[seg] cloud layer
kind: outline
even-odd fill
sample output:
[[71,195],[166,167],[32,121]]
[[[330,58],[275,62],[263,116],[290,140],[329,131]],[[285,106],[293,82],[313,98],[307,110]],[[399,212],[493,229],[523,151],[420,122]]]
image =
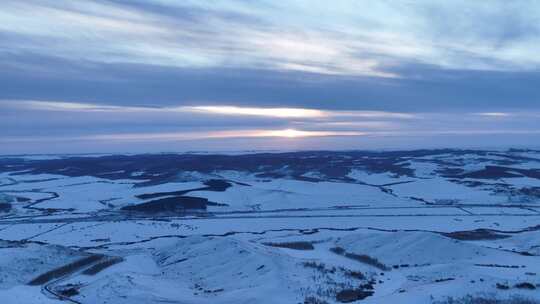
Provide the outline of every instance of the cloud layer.
[[[228,144],[217,140],[249,137],[248,147],[273,147],[293,138],[300,148],[314,146],[320,138],[322,147],[360,148],[401,146],[410,147],[460,142],[442,138],[450,136],[475,143],[469,136],[482,137],[486,145],[504,145],[530,142],[537,135],[540,104],[540,6],[537,1],[408,1],[302,0],[280,1],[258,0],[254,1],[94,0],[4,0],[0,12],[0,126],[3,131],[0,138],[13,151],[48,149],[46,143],[74,141],[77,145],[54,148],[72,150],[132,149],[151,141],[169,142],[183,141],[174,148],[219,147]],[[514,134],[520,141],[499,136],[493,139],[493,134]],[[123,140],[133,144],[120,145]]]
[[291,70],[327,74],[401,77],[400,73],[392,72],[390,68],[405,62],[415,62],[449,69],[513,71],[535,70],[540,64],[538,57],[540,5],[534,1],[493,1],[489,3],[465,1],[403,1],[339,1],[330,5],[325,1],[223,1],[217,2],[152,0],[148,1],[66,1],[38,0],[24,1],[8,0],[3,3],[0,29],[5,37],[3,51],[9,53],[36,53],[70,60],[103,63],[133,63],[180,67],[214,68],[219,67],[251,68],[256,65],[266,69],[285,71]]
[[[237,150],[271,148],[276,149],[344,149],[365,149],[386,147],[403,148],[434,147],[447,146],[449,137],[462,144],[475,137],[475,144],[491,144],[495,146],[502,144],[492,139],[512,138],[511,143],[523,145],[530,144],[531,140],[540,138],[540,128],[537,122],[540,117],[540,112],[454,113],[408,113],[373,111],[343,111],[300,108],[277,108],[226,106],[178,106],[158,107],[126,106],[54,101],[4,100],[0,102],[0,128],[4,131],[0,139],[5,153],[80,152],[108,152],[143,151],[158,149],[187,151],[196,148],[216,150]],[[237,140],[241,143],[229,145]]]

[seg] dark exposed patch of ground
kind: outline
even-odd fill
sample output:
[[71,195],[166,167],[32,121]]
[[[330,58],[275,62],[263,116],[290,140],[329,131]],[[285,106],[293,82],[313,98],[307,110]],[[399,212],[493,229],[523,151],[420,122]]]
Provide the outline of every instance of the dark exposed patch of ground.
[[366,277],[362,272],[353,270],[347,269],[343,267],[338,267],[336,268],[335,266],[329,267],[323,263],[321,263],[313,261],[302,262],[303,267],[314,269],[322,273],[329,273],[333,274],[337,272],[341,273],[345,276],[353,279],[360,280],[364,280],[367,278]]
[[492,264],[474,264],[475,266],[484,267],[502,268],[511,268],[516,269],[522,267],[518,265],[510,265]]
[[523,177],[523,176],[531,178],[540,179],[540,169],[525,169],[508,167],[498,166],[494,166],[488,165],[483,169],[458,175],[450,176],[448,177],[461,178],[491,179],[510,178],[519,177]]
[[12,207],[10,203],[0,203],[0,212],[8,212],[10,211]]
[[366,298],[374,294],[373,290],[371,290],[367,288],[360,287],[360,288],[349,289],[345,289],[340,291],[336,294],[336,300],[339,302],[344,303],[348,303],[358,301]]
[[397,176],[414,176],[414,171],[406,161],[412,158],[433,155],[450,153],[461,154],[473,153],[475,151],[441,149],[443,150],[427,150],[384,152],[356,151],[336,152],[321,151],[278,153],[266,153],[235,155],[162,154],[126,155],[115,155],[96,157],[68,157],[60,159],[36,160],[31,160],[19,158],[5,158],[0,161],[0,172],[12,171],[15,165],[19,171],[26,170],[25,174],[36,174],[45,173],[69,176],[91,176],[104,178],[112,180],[129,178],[145,181],[138,186],[158,184],[170,181],[175,181],[181,172],[192,172],[211,173],[222,170],[233,170],[255,174],[260,177],[307,178],[302,176],[309,172],[317,172],[324,178],[328,180],[351,180],[346,175],[354,168],[376,173],[388,172]]
[[292,249],[297,250],[313,250],[314,248],[313,244],[310,242],[302,241],[298,241],[296,242],[285,242],[277,243],[273,242],[263,243],[264,245],[269,246],[275,247]]
[[22,203],[26,202],[30,202],[31,200],[30,198],[22,197],[16,197],[16,201]]
[[184,212],[187,210],[206,210],[208,205],[214,203],[209,201],[205,198],[186,196],[177,196],[173,197],[159,199],[139,204],[122,207],[121,210],[127,211],[131,211],[149,213],[173,213]]
[[533,284],[529,282],[522,282],[514,285],[515,288],[522,289],[535,290],[537,288],[536,285]]
[[304,299],[304,304],[329,304],[328,302],[322,299],[320,299],[316,297],[312,296],[309,296]]
[[475,229],[477,230],[462,231],[458,231],[446,233],[441,233],[442,235],[453,239],[462,240],[491,240],[502,239],[512,237],[509,235],[497,233],[491,230],[487,229]]
[[75,296],[79,294],[79,288],[82,286],[78,285],[72,284],[68,284],[64,286],[61,286],[55,289],[56,292],[65,297],[71,297]]
[[454,278],[448,277],[450,278],[442,278],[434,280],[434,282],[438,283],[452,281],[456,279]]
[[38,276],[32,280],[27,284],[32,285],[42,285],[54,279],[62,277],[65,275],[72,273],[84,267],[92,264],[97,262],[105,256],[98,254],[95,255],[92,255],[60,267],[49,271]]
[[[315,151],[280,153],[263,153],[234,155],[168,154],[112,155],[96,157],[82,157],[72,156],[59,159],[35,160],[12,157],[0,159],[0,172],[11,172],[15,169],[26,174],[57,174],[67,176],[92,176],[111,180],[122,179],[135,179],[141,181],[134,186],[141,187],[175,181],[183,172],[197,172],[205,174],[213,174],[217,171],[230,170],[249,173],[261,178],[286,178],[313,182],[328,181],[355,182],[355,180],[347,176],[353,169],[374,173],[387,173],[397,177],[402,176],[415,177],[415,170],[411,166],[411,161],[432,163],[439,166],[435,173],[449,178],[460,179],[466,178],[489,179],[526,176],[540,179],[540,169],[528,169],[512,168],[511,165],[540,160],[535,158],[518,156],[515,151],[502,152],[474,150],[437,149],[439,150],[386,151],[377,152],[369,151]],[[488,162],[499,165],[490,165],[481,170],[466,172],[458,168],[466,161]],[[448,160],[436,157],[440,155],[451,155],[452,159]],[[316,173],[320,178],[307,177],[306,173]],[[215,185],[206,185],[215,189]],[[494,160],[491,156],[498,156]]]
[[517,196],[526,196],[531,197],[536,199],[540,199],[540,187],[523,187],[516,189],[511,189],[513,190],[509,191],[509,195]]
[[355,260],[360,262],[366,264],[373,266],[381,270],[390,270],[390,268],[381,262],[377,259],[367,255],[363,254],[359,254],[347,252],[346,250],[340,247],[335,247],[330,249],[333,253],[347,257],[347,258]]
[[229,182],[222,180],[212,179],[214,180],[209,180],[203,183],[207,186],[203,187],[179,191],[161,192],[145,194],[139,195],[135,197],[143,199],[151,199],[166,196],[181,196],[189,193],[195,191],[210,191],[223,192],[231,186]]

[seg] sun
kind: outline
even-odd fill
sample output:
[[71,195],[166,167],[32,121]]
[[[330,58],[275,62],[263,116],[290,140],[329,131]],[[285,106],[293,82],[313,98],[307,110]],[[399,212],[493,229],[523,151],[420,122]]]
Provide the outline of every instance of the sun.
[[272,131],[273,135],[277,137],[295,138],[299,137],[308,136],[309,134],[309,132],[301,131],[293,129],[283,129],[285,130],[280,130]]
[[283,137],[293,138],[302,136],[302,134],[303,132],[297,130],[291,129],[286,129],[281,131]]

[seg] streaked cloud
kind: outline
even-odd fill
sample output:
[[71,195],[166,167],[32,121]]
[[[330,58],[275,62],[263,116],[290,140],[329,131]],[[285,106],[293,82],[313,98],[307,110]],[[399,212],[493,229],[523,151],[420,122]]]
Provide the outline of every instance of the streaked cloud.
[[125,112],[137,110],[145,110],[144,108],[119,106],[101,105],[85,103],[71,102],[49,101],[16,100],[6,100],[0,101],[0,105],[12,108],[19,108],[28,110],[47,111],[56,111],[79,112]]
[[120,2],[91,0],[77,1],[32,0],[28,1],[5,0],[0,11],[0,33],[17,39],[8,39],[9,44],[0,42],[0,53],[34,53],[87,62],[148,64],[181,67],[222,67],[251,68],[255,66],[270,70],[307,72],[319,74],[360,75],[379,77],[402,77],[388,68],[412,62],[416,62],[448,69],[501,70],[505,71],[530,70],[538,68],[540,61],[537,57],[540,27],[535,17],[540,11],[539,3],[527,1],[493,1],[488,5],[481,2],[455,1],[451,3],[424,1],[407,2],[381,1],[372,2],[342,1],[330,5],[325,1],[294,0],[285,2],[253,1],[242,3],[231,1],[209,4],[196,1],[167,1],[159,0]]
[[225,105],[215,106],[178,106],[164,107],[126,106],[104,105],[87,103],[52,101],[16,100],[0,100],[0,106],[30,110],[43,111],[91,112],[142,113],[140,112],[157,113],[191,113],[220,115],[243,116],[255,116],[281,118],[303,118],[307,119],[312,118],[349,117],[364,118],[383,118],[412,119],[418,116],[414,114],[378,111],[345,111],[325,110],[301,108],[275,108],[253,107],[229,106]]
[[382,111],[333,111],[328,115],[333,116],[349,117],[366,118],[383,118],[406,119],[410,119],[419,118],[420,116],[419,114],[409,113],[390,112]]
[[201,132],[155,133],[116,134],[98,135],[84,137],[81,139],[90,140],[123,141],[144,141],[163,140],[167,141],[205,139],[216,138],[254,138],[276,137],[291,138],[314,137],[339,136],[360,136],[365,134],[361,132],[333,131],[306,131],[291,129],[285,129],[283,130],[245,130],[223,131]]
[[225,106],[195,106],[191,107],[185,107],[181,109],[190,110],[203,113],[211,113],[229,115],[263,116],[285,118],[318,118],[327,116],[326,112],[320,110],[293,108],[259,108],[247,107]]
[[320,118],[345,117],[368,118],[388,118],[411,119],[416,118],[417,115],[409,113],[402,113],[378,111],[347,111],[325,110],[294,108],[258,108],[248,107],[226,106],[196,106],[192,107],[185,107],[177,108],[175,109],[189,111],[191,110],[203,113],[221,114],[228,115],[264,116],[268,117],[289,118]]
[[[304,141],[310,138],[332,138],[336,144],[346,142],[352,147],[358,144],[376,141],[390,144],[397,139],[401,141],[407,138],[430,138],[450,136],[467,137],[488,137],[494,135],[537,136],[540,132],[538,123],[539,112],[488,112],[474,113],[450,112],[410,113],[375,111],[343,111],[303,108],[276,108],[215,105],[209,106],[128,106],[73,102],[28,100],[0,100],[0,128],[4,130],[0,140],[6,146],[13,145],[18,146],[35,144],[39,142],[78,143],[96,143],[96,146],[125,145],[160,142],[173,145],[177,142],[187,142],[243,138],[247,140],[262,140],[267,143],[282,139],[294,141]],[[511,117],[517,119],[493,119],[501,117]],[[249,144],[245,148],[258,148]],[[41,125],[50,127],[42,129]]]
[[367,121],[351,121],[346,120],[342,121],[329,121],[307,122],[293,121],[292,123],[296,125],[303,125],[310,126],[312,125],[327,128],[350,128],[373,129],[380,129],[397,128],[399,127],[399,123],[392,121],[369,120]]
[[513,111],[511,112],[487,112],[473,113],[473,115],[481,117],[490,118],[497,118],[520,119],[527,118],[525,119],[536,118],[540,118],[540,112],[538,111],[526,111],[528,112],[520,111]]
[[270,138],[274,137],[289,138],[320,137],[351,136],[361,136],[367,134],[363,132],[341,131],[307,131],[291,129],[275,130],[261,130],[254,129],[250,130],[214,131],[200,131],[149,133],[124,133],[100,134],[81,136],[70,136],[48,137],[39,136],[17,137],[0,137],[0,142],[9,143],[46,141],[44,142],[65,141],[104,141],[108,142],[131,141],[137,142],[172,141],[180,141],[210,139],[243,138]]
[[510,113],[500,112],[483,112],[481,113],[473,113],[476,115],[488,117],[508,117],[512,115]]

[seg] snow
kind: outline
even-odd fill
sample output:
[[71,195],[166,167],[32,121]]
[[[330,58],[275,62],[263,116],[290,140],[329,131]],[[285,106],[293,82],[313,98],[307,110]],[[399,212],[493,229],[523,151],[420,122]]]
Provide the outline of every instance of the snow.
[[491,249],[486,249],[467,243],[445,237],[438,234],[427,232],[409,232],[402,231],[398,232],[387,232],[360,234],[352,234],[341,238],[336,244],[343,248],[348,252],[368,255],[378,259],[388,265],[396,265],[407,264],[411,265],[438,264],[446,264],[464,260],[471,262],[487,256],[494,257],[500,259],[498,251]]
[[51,299],[46,296],[40,292],[40,287],[28,286],[23,285],[19,285],[11,288],[7,290],[0,290],[0,298],[3,304],[17,304],[26,303],[30,304],[34,303],[45,304],[57,304],[64,303],[64,301]]
[[63,265],[80,257],[81,253],[67,249],[61,246],[57,246],[34,244],[23,244],[11,243],[0,241],[0,290],[12,288],[19,285],[28,283],[39,274]]
[[395,174],[383,173],[371,173],[357,169],[353,169],[347,176],[361,182],[374,185],[383,185],[393,183],[414,181],[416,179],[405,176],[396,176]]
[[[507,197],[495,195],[490,191],[476,188],[467,187],[467,186],[455,183],[443,178],[431,178],[429,179],[424,179],[411,183],[399,184],[389,187],[395,192],[393,193],[401,197],[419,197],[427,200],[433,202],[437,200],[456,200],[463,203],[481,203],[485,204],[494,203],[503,203],[507,201]],[[422,192],[418,192],[420,188]]]
[[[503,293],[495,287],[497,283],[514,284],[522,282],[540,283],[538,276],[530,273],[540,273],[540,232],[536,228],[540,222],[540,202],[532,196],[526,200],[511,191],[525,187],[540,187],[539,179],[525,177],[490,180],[452,179],[439,175],[442,168],[460,168],[473,172],[509,159],[499,155],[443,154],[402,158],[399,162],[414,170],[415,176],[400,176],[389,172],[373,173],[355,167],[342,179],[325,180],[324,174],[310,169],[303,175],[322,179],[317,182],[287,178],[257,178],[253,172],[216,170],[212,172],[183,171],[167,182],[140,186],[144,181],[133,179],[112,180],[90,176],[69,177],[56,174],[0,173],[0,199],[25,196],[30,202],[12,201],[12,210],[0,218],[0,303],[60,303],[43,288],[26,286],[37,275],[67,264],[91,253],[123,258],[122,262],[111,266],[94,275],[84,275],[81,269],[52,282],[50,288],[77,286],[79,294],[71,297],[82,303],[301,303],[310,296],[336,304],[335,293],[344,288],[373,282],[374,294],[358,303],[431,303],[449,296],[486,293],[502,297],[519,294],[540,300],[538,289],[531,291],[513,288]],[[207,179],[224,179],[232,184],[225,192],[192,190],[188,195],[205,198],[229,206],[208,206],[208,213],[133,215],[120,211],[121,207],[146,201],[137,195],[204,188]],[[507,236],[501,239],[457,240],[444,236],[443,232],[467,231],[476,229],[491,229]],[[350,253],[374,257],[391,269],[384,270],[332,251],[333,247],[341,247]],[[312,242],[313,251],[273,247],[267,244],[288,242]],[[539,161],[523,161],[509,166],[515,168],[538,168]],[[362,272],[366,279],[351,278],[346,271]],[[538,157],[538,153],[520,152],[523,157]],[[130,174],[134,178],[145,174],[143,169]]]

